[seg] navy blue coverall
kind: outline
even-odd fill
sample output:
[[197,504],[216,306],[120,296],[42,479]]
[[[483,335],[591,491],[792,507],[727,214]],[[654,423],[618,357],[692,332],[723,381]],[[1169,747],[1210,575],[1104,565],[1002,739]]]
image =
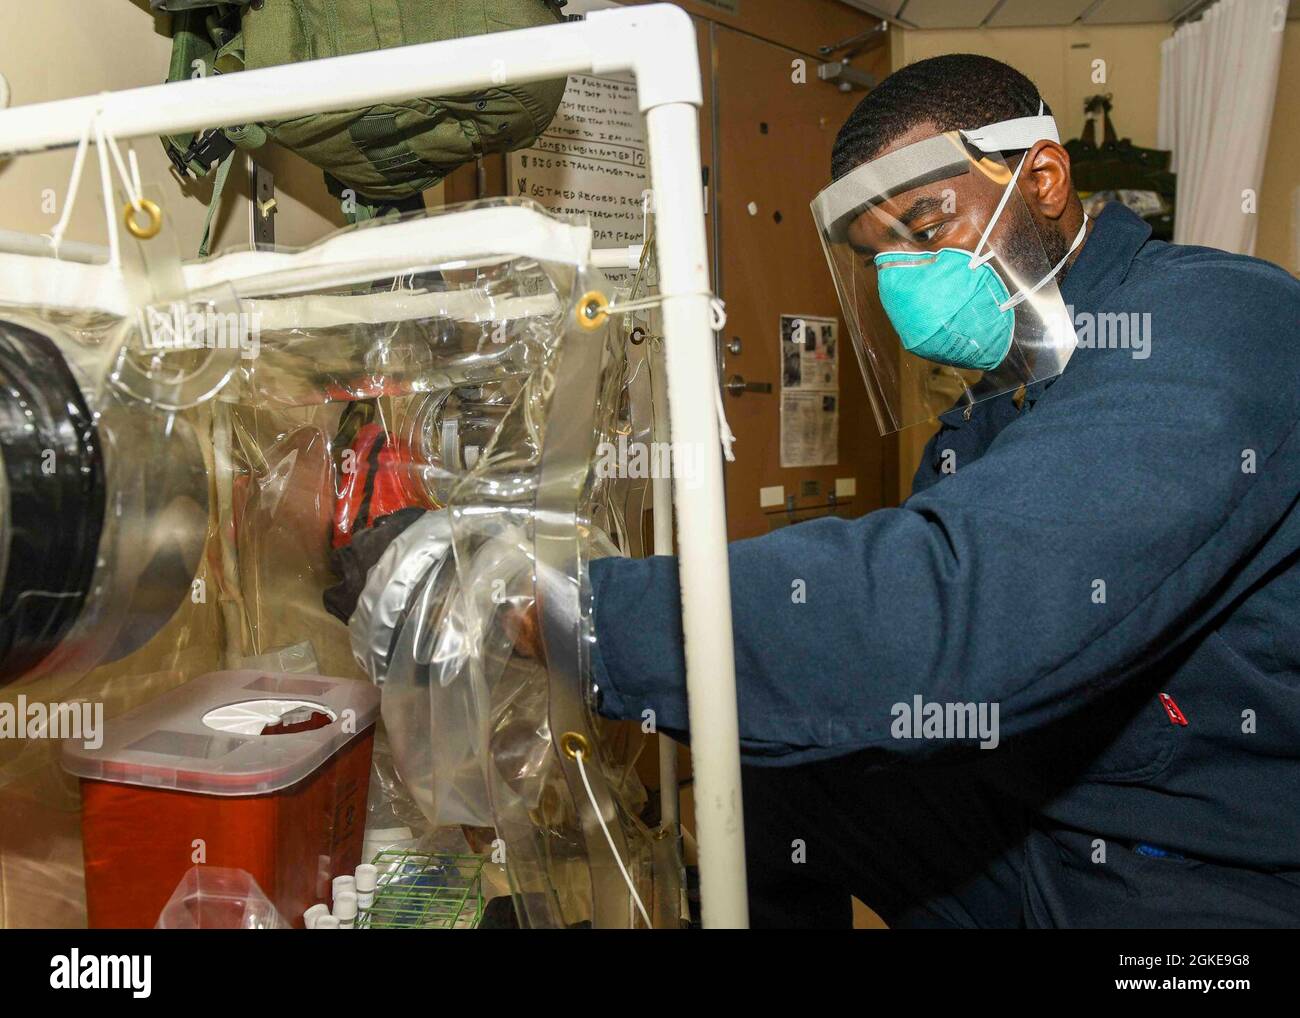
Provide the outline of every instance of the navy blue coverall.
[[[1060,289],[1077,322],[1117,323],[1104,315],[1151,315],[1148,352],[1080,344],[1062,375],[1016,400],[1007,395],[943,417],[905,504],[851,520],[822,518],[729,546],[752,915],[755,925],[847,925],[852,893],[896,926],[1300,926],[1300,283],[1273,265],[1216,250],[1158,242],[1140,219],[1114,202],[1105,208]],[[652,708],[662,729],[687,732],[676,560],[595,560],[591,570],[597,640],[595,667],[603,714],[630,719]],[[998,705],[999,744],[897,737],[898,706],[925,703]]]

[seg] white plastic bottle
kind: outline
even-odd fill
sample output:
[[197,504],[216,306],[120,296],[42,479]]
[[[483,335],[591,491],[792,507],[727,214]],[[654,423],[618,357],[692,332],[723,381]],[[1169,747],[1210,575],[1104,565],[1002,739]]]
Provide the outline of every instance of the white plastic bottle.
[[378,878],[378,869],[374,864],[363,863],[357,867],[355,874],[355,888],[357,896],[358,908],[364,910],[372,907]]
[[345,929],[354,929],[358,910],[358,897],[355,891],[341,890],[336,894],[334,899],[333,916],[338,919],[340,928]]

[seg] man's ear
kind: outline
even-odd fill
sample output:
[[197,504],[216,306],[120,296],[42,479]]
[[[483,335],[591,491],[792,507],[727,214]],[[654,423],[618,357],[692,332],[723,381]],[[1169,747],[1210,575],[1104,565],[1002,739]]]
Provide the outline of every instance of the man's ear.
[[1047,219],[1057,221],[1066,211],[1073,189],[1069,155],[1061,145],[1051,141],[1041,141],[1031,149],[1026,160],[1026,172],[1022,173],[1024,199]]

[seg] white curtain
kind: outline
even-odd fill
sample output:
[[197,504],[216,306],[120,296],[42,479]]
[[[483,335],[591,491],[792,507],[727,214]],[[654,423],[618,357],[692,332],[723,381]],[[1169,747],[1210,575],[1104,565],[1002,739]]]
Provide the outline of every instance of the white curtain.
[[1288,0],[1219,0],[1198,20],[1184,25],[1163,43],[1158,147],[1173,151],[1173,168],[1178,175],[1175,242],[1212,246],[1233,252],[1253,254],[1256,238],[1258,202],[1279,71]]

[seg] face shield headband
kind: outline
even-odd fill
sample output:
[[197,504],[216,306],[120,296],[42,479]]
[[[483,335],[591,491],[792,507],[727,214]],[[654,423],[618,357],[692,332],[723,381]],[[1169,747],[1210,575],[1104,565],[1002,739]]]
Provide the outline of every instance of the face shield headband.
[[986,154],[1029,149],[1043,139],[1061,143],[1054,117],[1043,114],[1041,102],[1039,115],[1003,121],[972,130],[949,131],[921,141],[860,165],[823,189],[812,202],[813,213],[828,241],[835,243],[847,242],[849,226],[861,213],[893,196],[915,188],[970,172],[972,165],[971,149]]

